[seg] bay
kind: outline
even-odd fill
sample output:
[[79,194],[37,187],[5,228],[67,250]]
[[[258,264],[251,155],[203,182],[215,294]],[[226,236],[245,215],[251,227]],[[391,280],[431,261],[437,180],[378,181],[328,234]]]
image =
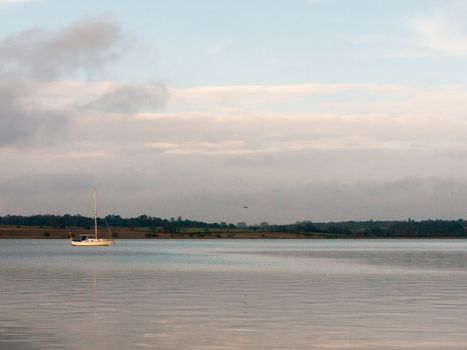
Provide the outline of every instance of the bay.
[[462,240],[119,240],[114,247],[93,248],[71,247],[63,240],[1,240],[0,245],[0,349],[316,349],[467,349],[467,241]]

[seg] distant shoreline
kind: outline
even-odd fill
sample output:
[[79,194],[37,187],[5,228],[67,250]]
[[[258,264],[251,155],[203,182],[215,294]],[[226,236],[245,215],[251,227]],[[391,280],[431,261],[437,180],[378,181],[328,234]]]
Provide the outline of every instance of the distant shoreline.
[[[206,222],[193,220],[180,217],[167,219],[145,215],[124,218],[119,215],[108,215],[102,218],[97,218],[97,224],[101,237],[110,237],[109,227],[115,238],[138,239],[156,238],[167,239],[205,239],[209,238],[216,239],[339,239],[344,238],[348,239],[405,238],[467,238],[467,222],[463,219],[452,220],[438,219],[429,219],[418,221],[412,219],[376,221],[371,219],[367,221],[313,222],[308,220],[287,224],[270,224],[264,221],[258,224],[249,224],[242,222],[235,224],[224,222]],[[80,215],[55,215],[47,214],[30,216],[12,215],[0,216],[0,238],[68,238],[71,230],[75,236],[82,234],[93,235],[94,219]]]
[[[321,233],[300,233],[278,232],[259,232],[240,230],[225,230],[195,231],[180,232],[172,233],[151,231],[149,228],[136,228],[132,229],[126,228],[112,228],[112,237],[115,239],[318,239],[331,238]],[[69,239],[71,232],[75,238],[81,235],[94,235],[94,232],[80,228],[59,229],[51,228],[36,228],[24,227],[18,228],[4,227],[0,227],[0,239]],[[104,238],[109,238],[110,234],[106,230],[102,229],[98,235]]]
[[[365,236],[357,234],[337,234],[314,232],[307,233],[285,232],[277,232],[263,231],[257,232],[249,230],[219,230],[201,231],[192,230],[184,232],[169,233],[165,232],[156,232],[148,228],[112,228],[112,235],[114,239],[221,239],[370,239],[457,239],[463,239],[467,237],[434,235],[432,236],[409,236],[387,237]],[[36,227],[0,227],[0,239],[69,239],[71,231],[74,237],[81,235],[93,235],[93,231],[80,228],[58,228]],[[110,233],[103,229],[98,234],[104,238],[110,238]]]

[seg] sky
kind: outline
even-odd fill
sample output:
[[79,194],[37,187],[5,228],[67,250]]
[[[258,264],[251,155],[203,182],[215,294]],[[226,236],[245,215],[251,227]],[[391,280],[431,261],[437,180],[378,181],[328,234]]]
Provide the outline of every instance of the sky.
[[178,217],[207,221],[288,223],[304,220],[321,221],[467,218],[467,0],[274,0],[114,1],[0,0],[0,214],[91,214],[91,187],[97,186],[99,213],[135,216],[143,214],[165,218]]

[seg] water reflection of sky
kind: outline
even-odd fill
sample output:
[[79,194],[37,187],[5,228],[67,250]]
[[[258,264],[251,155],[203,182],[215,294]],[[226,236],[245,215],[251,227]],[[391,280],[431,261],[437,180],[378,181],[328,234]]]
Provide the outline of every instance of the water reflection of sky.
[[467,280],[464,275],[466,243],[462,241],[173,241],[121,241],[113,248],[82,249],[69,247],[64,241],[39,240],[35,241],[2,241],[0,247],[0,349],[140,349],[370,349],[374,350],[405,349],[464,349],[467,343],[466,296]]

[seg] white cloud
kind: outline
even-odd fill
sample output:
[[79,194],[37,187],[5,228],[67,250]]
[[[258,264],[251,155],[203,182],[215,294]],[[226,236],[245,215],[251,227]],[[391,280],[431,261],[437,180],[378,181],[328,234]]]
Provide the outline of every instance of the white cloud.
[[373,56],[381,56],[393,58],[413,58],[436,57],[460,57],[467,56],[467,25],[465,21],[467,14],[467,3],[464,1],[445,1],[443,5],[432,8],[424,14],[401,18],[399,22],[394,25],[398,27],[399,35],[374,32],[362,34],[349,38],[349,42],[354,45],[368,48],[366,55]]
[[30,2],[36,2],[41,0],[0,0],[0,5],[9,4],[21,3]]
[[292,84],[290,85],[247,85],[225,86],[215,86],[199,87],[184,89],[170,89],[170,105],[182,105],[193,108],[195,107],[202,108],[211,105],[229,107],[249,107],[254,106],[259,107],[265,105],[280,105],[288,102],[292,103],[304,98],[308,97],[324,95],[333,95],[348,92],[357,92],[375,95],[389,95],[400,94],[405,95],[411,92],[407,87],[392,85],[354,84]]
[[[193,217],[198,219],[239,221],[234,207],[245,200],[257,209],[251,210],[248,221],[290,222],[299,219],[338,219],[399,216],[428,217],[437,211],[444,216],[458,216],[458,211],[443,210],[449,199],[441,193],[446,189],[461,189],[460,197],[464,198],[463,178],[467,178],[467,147],[465,143],[467,106],[467,90],[463,87],[448,87],[426,90],[395,86],[349,84],[327,85],[232,86],[214,87],[170,88],[172,99],[167,110],[140,112],[113,109],[82,109],[83,105],[106,95],[123,83],[96,82],[76,83],[59,81],[38,84],[26,101],[21,101],[30,108],[57,102],[73,116],[66,131],[61,130],[62,140],[56,145],[44,144],[31,147],[15,144],[0,148],[0,159],[10,167],[0,174],[0,182],[5,188],[3,211],[10,212],[22,207],[23,212],[37,212],[36,207],[42,201],[41,192],[47,193],[48,200],[55,204],[48,211],[80,211],[76,203],[88,193],[82,190],[91,182],[114,198],[112,206],[103,206],[103,211],[137,215],[144,211],[152,215]],[[334,95],[333,101],[313,111],[295,111],[287,101],[292,96],[316,97],[321,94]],[[354,91],[371,91],[372,101],[349,103],[344,97]],[[437,197],[443,200],[423,210],[415,205],[420,198],[424,201]],[[225,101],[250,100],[241,108],[225,108]],[[412,178],[420,179],[400,188],[398,181]],[[255,110],[255,101],[265,100],[264,111]],[[426,184],[445,183],[431,187],[430,192],[424,191]],[[425,177],[442,179],[431,183]],[[50,190],[61,185],[59,194]],[[135,203],[129,198],[138,198],[138,205],[127,203]],[[201,108],[203,103],[208,103],[210,108]]]
[[215,56],[223,54],[224,52],[232,46],[233,42],[234,41],[230,39],[226,39],[214,43],[207,48],[206,53],[210,55],[214,55]]
[[453,15],[448,13],[437,13],[430,16],[424,17],[413,18],[408,21],[408,25],[412,32],[412,43],[414,47],[414,51],[411,55],[456,56],[467,56],[467,31],[464,24],[459,22],[457,15]]
[[[160,84],[107,82],[84,83],[61,81],[55,81],[42,84],[35,87],[35,94],[28,100],[32,107],[63,108],[71,108],[78,106],[97,107],[96,101],[113,96],[116,91],[128,91],[138,95],[128,101],[134,104],[139,104],[139,108],[131,108],[136,111],[149,111],[154,108],[144,108],[145,104],[137,101],[147,97],[154,101],[153,107],[163,106],[167,99],[167,109],[186,110],[191,115],[208,111],[229,112],[233,116],[235,112],[256,108],[270,109],[294,104],[304,100],[309,102],[322,97],[335,96],[338,100],[343,94],[356,93],[375,98],[406,98],[414,93],[413,89],[405,86],[395,85],[360,84],[308,84],[210,86],[186,88],[166,88]],[[127,108],[121,107],[119,111],[114,102],[113,112],[127,112]],[[117,98],[121,102],[129,99]],[[162,117],[163,113],[157,116]]]
[[[87,189],[92,182],[114,199],[103,211],[134,215],[146,212],[151,215],[188,217],[211,220],[239,220],[234,208],[248,200],[252,208],[249,220],[279,222],[290,222],[300,219],[345,219],[377,215],[382,218],[405,216],[458,215],[463,205],[453,207],[445,194],[447,190],[458,191],[458,203],[467,202],[467,145],[464,138],[467,133],[467,88],[463,86],[424,89],[395,85],[363,84],[316,84],[205,86],[167,89],[158,84],[114,81],[74,82],[65,80],[68,74],[99,67],[112,59],[121,37],[120,25],[111,21],[83,21],[57,32],[34,30],[0,39],[0,59],[11,71],[0,73],[0,162],[8,165],[0,174],[0,213],[37,213],[38,209],[50,212],[80,212],[77,203],[87,203]],[[399,47],[420,55],[460,55],[466,52],[463,27],[442,14],[431,17],[419,17],[410,20],[411,39]],[[220,43],[216,50],[226,48]]]
[[327,0],[307,0],[308,3],[312,5],[315,5],[320,4],[326,1]]
[[[367,212],[371,215],[386,213],[386,218],[399,214],[401,193],[409,193],[402,199],[411,203],[405,207],[407,216],[428,215],[447,203],[447,198],[429,210],[409,210],[418,197],[426,201],[433,194],[422,192],[427,177],[451,180],[433,189],[458,188],[464,194],[463,179],[467,178],[467,147],[466,143],[467,88],[462,86],[421,89],[397,85],[359,84],[314,84],[203,86],[187,88],[166,88],[156,83],[101,81],[72,82],[63,80],[75,60],[73,53],[84,51],[84,61],[78,62],[81,69],[91,69],[105,63],[121,35],[118,23],[85,21],[55,33],[41,32],[32,37],[26,32],[0,40],[0,59],[14,63],[16,71],[3,73],[0,90],[0,160],[9,166],[0,174],[1,208],[3,213],[36,213],[39,207],[49,212],[84,212],[76,206],[92,182],[114,196],[114,207],[103,207],[104,211],[135,215],[145,212],[162,216],[182,216],[211,220],[237,220],[232,207],[247,199],[254,206],[268,209],[252,211],[250,219],[287,222],[303,219],[356,218]],[[419,178],[411,189],[401,191],[397,180]],[[333,189],[340,192],[345,201],[336,206],[337,197],[329,194]],[[376,210],[364,209],[371,204],[376,204]],[[311,209],[317,216],[306,216]],[[390,198],[388,204],[380,198]]]

